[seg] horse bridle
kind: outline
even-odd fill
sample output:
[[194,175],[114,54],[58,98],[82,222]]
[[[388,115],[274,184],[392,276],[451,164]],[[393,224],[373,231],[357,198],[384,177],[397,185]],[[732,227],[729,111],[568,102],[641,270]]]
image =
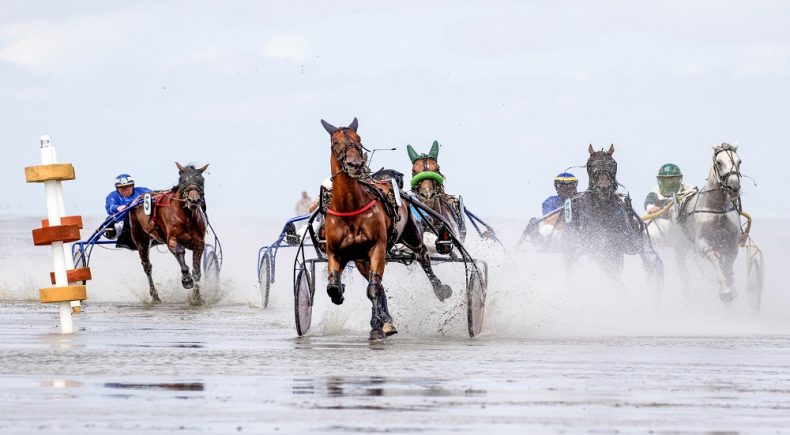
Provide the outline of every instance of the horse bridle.
[[616,177],[617,169],[617,163],[612,159],[612,163],[608,163],[605,161],[601,161],[598,159],[599,161],[592,165],[588,163],[588,174],[590,177],[590,182],[591,190],[597,191],[600,190],[595,184],[599,174],[603,172],[609,175],[613,181],[610,189],[613,192],[617,190],[619,184]]
[[[728,148],[722,149],[715,152],[713,156],[713,167],[717,178],[717,182],[720,188],[724,189],[732,193],[735,191],[727,184],[727,180],[730,176],[735,175],[740,183],[742,175],[741,176],[739,165],[736,164],[733,157],[735,150]],[[724,174],[720,173],[717,163],[717,157],[721,152],[726,152],[731,164],[730,170]]]
[[[363,151],[370,151],[360,143],[349,140],[339,153],[334,153],[334,142],[333,145],[333,153],[340,166],[340,171],[352,178],[359,179],[368,173],[363,169],[359,175],[354,176],[349,173],[350,168],[346,160],[346,156],[349,150],[352,148],[356,149],[360,154],[363,160],[363,166],[367,165],[367,154]],[[338,174],[336,173],[332,174],[332,178]],[[345,136],[346,131],[343,131]]]
[[198,205],[202,202],[204,202],[204,190],[201,186],[196,183],[191,183],[186,185],[181,191],[181,196],[180,200],[184,202],[184,208],[188,208],[191,207],[188,198],[189,193],[193,191],[197,191],[200,198],[197,203]]
[[[433,172],[439,175],[443,178],[445,177],[441,173],[441,168],[436,161],[437,166],[435,171],[430,171],[427,164],[428,157],[424,157],[420,159],[422,161],[423,169],[421,172],[413,173],[413,177],[414,176],[421,173],[429,172]],[[443,193],[443,185],[439,183],[435,180],[431,179],[434,187],[431,191],[432,195],[426,199],[431,201],[435,200],[436,196]]]

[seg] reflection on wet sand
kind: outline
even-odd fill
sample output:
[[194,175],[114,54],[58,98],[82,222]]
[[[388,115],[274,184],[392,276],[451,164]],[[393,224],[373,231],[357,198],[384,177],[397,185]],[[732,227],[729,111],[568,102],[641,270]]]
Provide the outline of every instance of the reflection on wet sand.
[[151,344],[129,343],[122,344],[117,344],[116,347],[126,347],[149,348],[176,348],[197,349],[206,347],[201,343],[167,343]]
[[292,390],[294,395],[316,395],[330,397],[375,397],[380,396],[403,397],[413,396],[422,397],[478,397],[486,395],[486,390],[466,388],[466,389],[443,387],[444,381],[435,379],[409,379],[389,378],[376,376],[370,377],[341,377],[333,376],[321,378],[294,378]]
[[45,380],[40,382],[41,387],[60,388],[78,388],[83,386],[83,383],[79,381],[63,379],[54,379],[50,380]]
[[149,384],[139,383],[105,383],[104,388],[120,389],[143,390],[154,390],[177,391],[204,391],[204,383],[200,382],[194,383],[153,383]]

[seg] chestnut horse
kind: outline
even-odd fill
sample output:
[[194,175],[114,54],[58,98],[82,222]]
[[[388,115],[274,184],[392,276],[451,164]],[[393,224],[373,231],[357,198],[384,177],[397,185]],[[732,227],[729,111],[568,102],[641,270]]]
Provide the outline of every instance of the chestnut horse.
[[412,250],[432,284],[438,298],[443,301],[453,293],[450,287],[441,283],[432,270],[427,250],[422,241],[422,227],[409,212],[410,204],[406,199],[396,200],[393,183],[372,178],[367,163],[360,137],[357,133],[358,122],[355,117],[350,126],[337,128],[321,119],[322,124],[331,137],[331,153],[332,195],[328,206],[325,224],[328,271],[327,293],[335,304],[342,304],[344,300],[344,286],[341,282],[342,272],[348,262],[354,261],[359,272],[368,280],[367,295],[372,304],[370,340],[380,340],[397,332],[387,306],[387,298],[382,281],[389,248],[397,242]]
[[[176,258],[181,268],[182,276],[182,284],[185,289],[193,288],[192,302],[199,305],[202,301],[197,283],[201,277],[201,261],[205,245],[206,226],[203,173],[209,165],[199,168],[189,165],[185,167],[176,162],[179,173],[179,181],[177,186],[167,191],[154,196],[150,215],[146,215],[143,207],[137,206],[129,212],[132,239],[137,247],[143,268],[148,278],[151,296],[154,302],[161,302],[152,278],[152,267],[149,257],[149,249],[153,241],[166,245]],[[193,252],[192,271],[191,275],[185,260],[185,249],[189,249]]]
[[[445,229],[438,222],[434,222],[433,228],[442,228],[441,233],[435,235],[437,252],[444,254],[450,253],[452,246],[451,236],[446,230],[453,231],[455,238],[462,242],[466,239],[466,227],[458,198],[445,193],[444,186],[445,178],[438,163],[439,145],[438,141],[434,141],[428,154],[418,154],[411,145],[407,145],[407,151],[412,164],[412,178],[411,182],[412,192],[416,194],[420,201],[445,219],[453,227]],[[426,215],[425,219],[434,219]]]

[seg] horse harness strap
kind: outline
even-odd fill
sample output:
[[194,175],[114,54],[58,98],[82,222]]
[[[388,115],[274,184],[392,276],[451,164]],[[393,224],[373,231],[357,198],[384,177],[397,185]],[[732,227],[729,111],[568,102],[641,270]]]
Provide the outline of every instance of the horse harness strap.
[[359,180],[362,184],[374,197],[380,201],[384,208],[386,213],[392,222],[389,233],[387,242],[388,250],[393,247],[399,236],[398,231],[398,225],[397,225],[401,218],[395,197],[394,198],[395,193],[391,191],[387,194],[378,188],[372,183]]
[[368,204],[361,208],[357,210],[350,212],[340,212],[329,209],[326,210],[327,214],[340,217],[349,217],[356,216],[363,213],[371,208],[375,203],[377,199],[372,199]]
[[151,197],[152,206],[151,209],[151,213],[149,219],[149,223],[155,231],[159,231],[156,224],[156,220],[158,213],[158,209],[162,207],[168,206],[174,200],[178,200],[173,192],[169,191],[161,192],[156,194]]
[[388,237],[388,249],[394,245],[399,235],[397,225],[401,218],[397,204],[393,192],[386,194],[379,189],[371,182],[367,180],[356,179],[373,197],[371,201],[360,209],[349,212],[339,212],[329,209],[329,197],[331,197],[331,190],[326,194],[327,198],[324,198],[324,191],[322,190],[321,210],[330,215],[341,217],[353,217],[361,214],[373,207],[377,201],[381,203],[385,212],[392,221]]

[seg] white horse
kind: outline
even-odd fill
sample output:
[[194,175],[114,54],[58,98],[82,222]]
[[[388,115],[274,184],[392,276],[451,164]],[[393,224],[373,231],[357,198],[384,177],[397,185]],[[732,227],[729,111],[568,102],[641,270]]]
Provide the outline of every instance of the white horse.
[[740,217],[741,207],[740,191],[741,187],[740,158],[737,153],[738,146],[723,143],[713,147],[713,161],[704,187],[687,199],[682,205],[674,207],[670,217],[674,227],[682,233],[679,242],[674,244],[681,276],[687,284],[688,273],[685,262],[688,250],[693,247],[697,253],[709,260],[715,270],[718,283],[720,299],[725,302],[732,301],[736,296],[733,267],[737,255],[742,232]]

